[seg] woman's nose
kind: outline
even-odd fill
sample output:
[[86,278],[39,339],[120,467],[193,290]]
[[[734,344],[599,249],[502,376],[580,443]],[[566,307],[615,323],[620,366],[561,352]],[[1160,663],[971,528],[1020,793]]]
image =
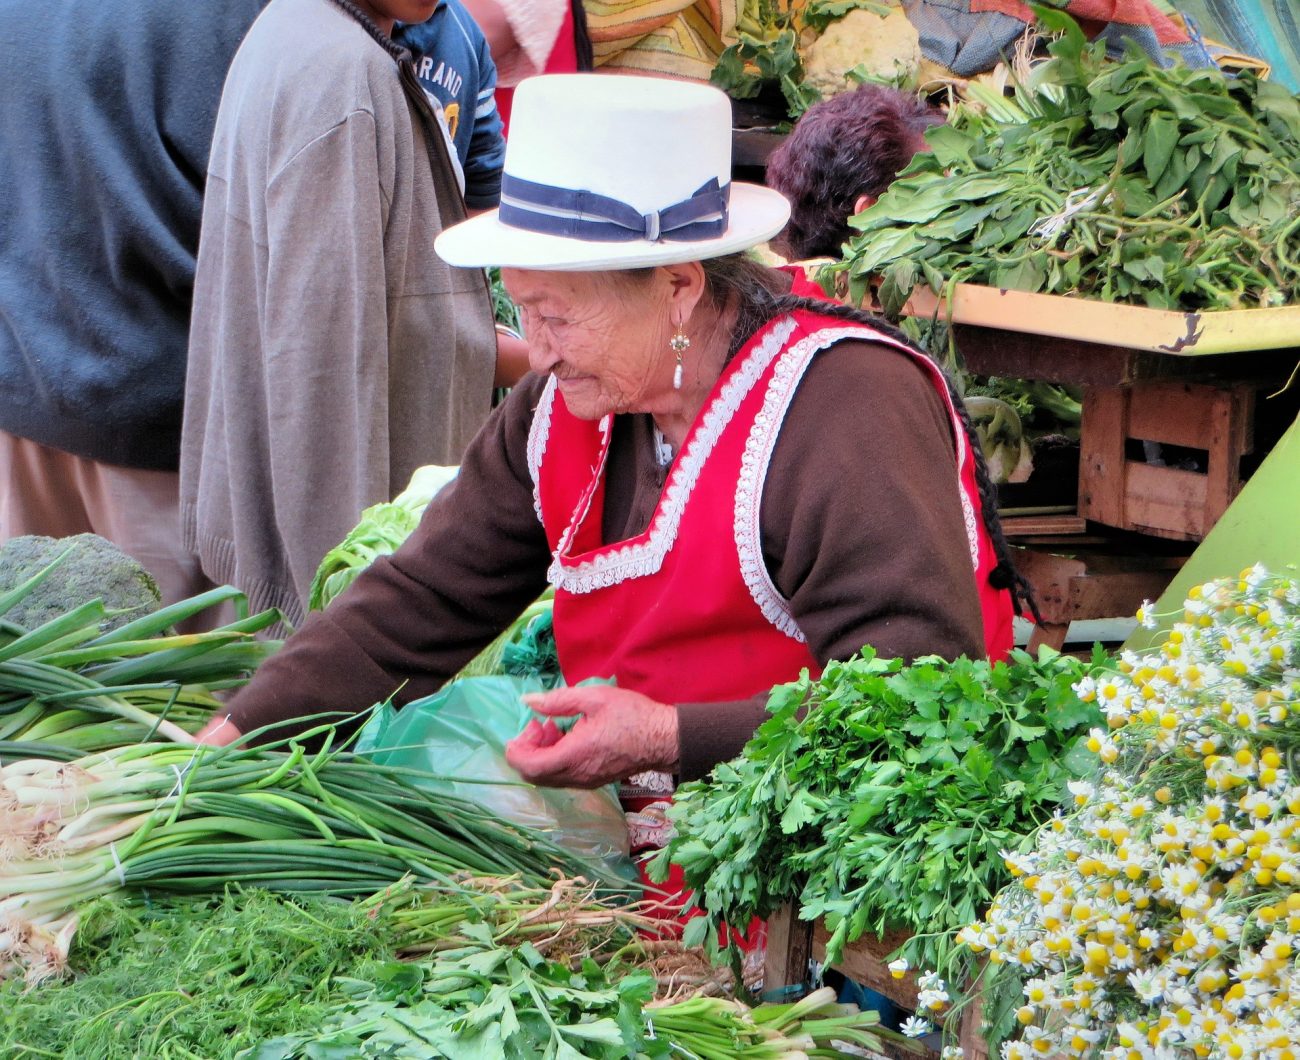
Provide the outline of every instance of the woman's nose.
[[543,375],[549,372],[558,364],[561,359],[557,351],[553,350],[550,344],[539,336],[531,336],[527,338],[529,364],[531,369],[538,374]]

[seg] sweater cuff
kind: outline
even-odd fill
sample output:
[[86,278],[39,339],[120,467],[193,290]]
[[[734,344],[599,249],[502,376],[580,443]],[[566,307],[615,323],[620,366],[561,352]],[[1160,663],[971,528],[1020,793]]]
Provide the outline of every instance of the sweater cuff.
[[[234,694],[227,704],[227,716],[243,735],[267,728],[257,742],[262,744],[297,736],[322,724],[334,723],[346,732],[353,728],[343,723],[351,720],[364,721],[370,708],[398,689],[375,695],[364,691],[388,688],[393,682],[364,652],[323,613],[314,613],[258,671],[246,686]],[[356,696],[342,696],[347,706],[341,709],[339,689],[358,688]],[[320,705],[304,712],[304,703]]]
[[678,774],[680,781],[696,780],[706,776],[717,764],[737,756],[767,716],[766,705],[769,696],[765,693],[747,700],[717,703],[680,704],[677,708],[678,720],[679,761]]

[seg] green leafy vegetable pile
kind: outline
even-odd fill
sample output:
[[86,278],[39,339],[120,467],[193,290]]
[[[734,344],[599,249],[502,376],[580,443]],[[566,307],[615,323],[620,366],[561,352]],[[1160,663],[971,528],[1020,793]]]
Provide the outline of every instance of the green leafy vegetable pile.
[[1016,650],[1007,663],[923,658],[908,666],[898,659],[879,659],[868,648],[860,659],[830,663],[820,681],[807,678],[774,690],[768,708],[771,714],[738,758],[717,768],[710,779],[682,786],[669,813],[678,835],[653,863],[652,871],[665,874],[670,860],[682,866],[696,902],[709,914],[688,924],[688,941],[714,941],[719,920],[740,925],[796,900],[802,919],[825,918],[832,933],[826,951],[828,964],[863,933],[903,928],[915,934],[902,949],[912,965],[939,971],[950,982],[962,982],[965,957],[954,944],[955,933],[980,914],[1008,877],[1001,851],[1029,849],[1034,830],[1052,815],[1070,780],[1088,765],[1088,753],[1077,741],[1102,717],[1094,705],[1080,702],[1070,686],[1104,666],[1102,653],[1087,663],[1043,649],[1038,659]]
[[[794,1004],[751,1006],[710,995],[655,1003],[662,981],[646,961],[657,945],[679,948],[673,941],[646,942],[606,933],[602,940],[560,953],[549,952],[567,917],[587,915],[583,903],[556,911],[554,901],[529,911],[505,897],[506,919],[499,908],[466,913],[437,940],[427,961],[383,964],[367,979],[342,982],[344,998],[335,1012],[317,1028],[263,1042],[238,1060],[316,1060],[320,1057],[485,1060],[514,1056],[552,1060],[694,1057],[698,1060],[844,1055],[834,1042],[879,1051],[883,1037],[908,1046],[896,1033],[879,1030],[877,1014],[835,1003],[832,990],[821,990]],[[522,936],[540,915],[544,922],[534,941]]]
[[336,975],[366,976],[396,952],[393,926],[361,905],[312,897],[288,898],[250,889],[203,900],[155,900],[145,907],[116,897],[100,899],[87,909],[72,957],[79,974],[67,982],[30,989],[19,979],[0,981],[0,1054],[9,1057],[151,1057],[179,1060],[228,1058],[268,1037],[316,1027],[336,1006]]
[[364,510],[358,523],[345,537],[343,541],[324,556],[314,576],[309,592],[309,610],[323,610],[353,582],[376,558],[394,553],[415,530],[431,500],[456,474],[457,468],[437,465],[427,465],[416,470],[408,486],[390,502],[382,502]]
[[75,976],[31,990],[14,981],[0,983],[0,1049],[6,1057],[132,1057],[141,1060],[324,1060],[535,1057],[600,1058],[694,1056],[699,1058],[841,1056],[840,1043],[878,1051],[883,1037],[908,1045],[877,1026],[877,1015],[835,1003],[831,990],[818,991],[795,1004],[754,1006],[715,996],[663,998],[666,988],[680,992],[687,960],[708,970],[707,961],[670,939],[653,937],[655,921],[637,909],[596,897],[593,885],[572,878],[538,888],[514,879],[467,878],[444,887],[422,888],[405,881],[358,902],[233,888],[219,898],[154,900],[145,906],[105,897],[89,907],[72,956]]
[[850,221],[861,233],[846,246],[845,260],[832,268],[849,275],[851,297],[861,301],[873,277],[881,276],[879,298],[886,313],[897,316],[914,286],[923,281],[939,294],[951,280],[1184,311],[1281,306],[1300,299],[1300,101],[1283,87],[1245,74],[1231,80],[1216,70],[1161,69],[1135,53],[1122,63],[1106,62],[1104,42],[1089,44],[1076,24],[1062,13],[1038,8],[1041,23],[1063,35],[1049,46],[1054,57],[1035,88],[1018,90],[1025,121],[1002,122],[969,105],[956,106],[948,124],[928,131],[931,152],[920,154],[876,204]]
[[800,49],[802,34],[822,32],[833,21],[853,10],[862,9],[883,16],[889,12],[889,5],[878,0],[812,0],[802,5],[789,0],[745,0],[739,6],[736,28],[737,41],[723,51],[711,77],[711,83],[738,99],[750,99],[758,95],[765,84],[779,85],[791,118],[796,118],[822,98],[820,92],[804,82],[804,67]]

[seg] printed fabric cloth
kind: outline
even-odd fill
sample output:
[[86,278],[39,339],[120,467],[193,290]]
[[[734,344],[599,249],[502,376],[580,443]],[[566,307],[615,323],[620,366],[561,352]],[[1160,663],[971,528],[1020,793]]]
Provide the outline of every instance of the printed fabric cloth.
[[[971,77],[993,68],[1003,57],[1011,54],[1017,40],[1034,20],[1032,9],[1020,0],[903,0],[903,8],[918,31],[923,57],[963,77]],[[1193,29],[1154,0],[1071,0],[1062,6],[1093,36],[1104,39],[1115,54],[1123,54],[1126,40],[1137,44],[1143,51],[1166,66],[1180,60],[1190,67],[1207,67],[1215,64],[1208,50]]]
[[585,8],[596,68],[654,74],[707,81],[726,45],[733,43],[737,14],[737,0],[586,0]]

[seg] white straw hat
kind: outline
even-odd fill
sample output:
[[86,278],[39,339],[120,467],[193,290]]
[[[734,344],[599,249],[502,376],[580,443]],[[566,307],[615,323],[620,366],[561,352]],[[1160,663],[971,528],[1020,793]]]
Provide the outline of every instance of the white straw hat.
[[769,239],[786,225],[790,206],[781,194],[765,187],[731,182],[731,107],[725,94],[709,86],[628,75],[542,75],[524,80],[516,89],[504,165],[501,207],[447,229],[436,238],[435,251],[451,265],[462,267],[500,266],[566,271],[633,268],[706,259],[743,250]]

